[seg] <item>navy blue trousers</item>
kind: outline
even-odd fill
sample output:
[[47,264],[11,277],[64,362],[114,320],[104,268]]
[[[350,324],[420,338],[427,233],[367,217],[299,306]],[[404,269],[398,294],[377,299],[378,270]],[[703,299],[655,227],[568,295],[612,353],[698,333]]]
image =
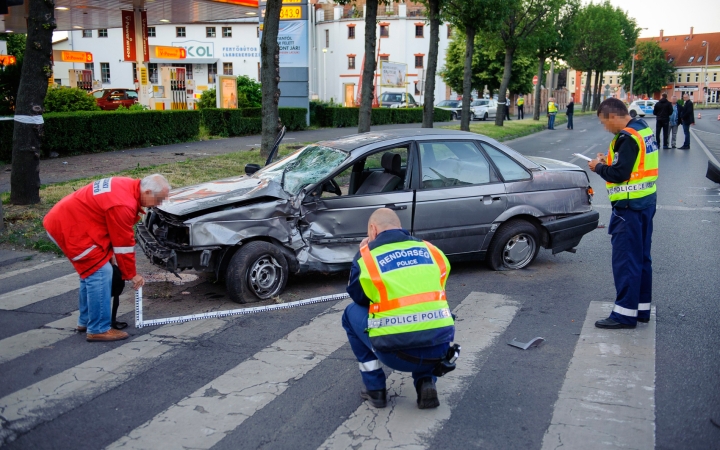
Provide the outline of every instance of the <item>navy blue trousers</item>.
[[690,145],[690,124],[685,122],[681,123],[684,134],[684,139],[683,146],[685,147],[689,147]]
[[[368,335],[366,331],[368,320],[368,309],[353,302],[346,309],[342,318],[342,326],[346,330],[350,345],[353,352],[358,360],[361,374],[364,384],[368,390],[380,390],[386,388],[386,377],[382,368],[382,364],[392,369],[403,372],[411,372],[415,386],[420,379],[431,377],[435,382],[437,378],[431,374],[434,364],[412,363],[399,358],[395,353],[374,352]],[[427,358],[432,359],[441,358],[447,354],[449,343],[429,347],[405,350],[403,352],[414,357],[422,359]]]
[[652,293],[652,272],[651,245],[653,226],[653,218],[657,207],[653,205],[642,210],[636,210],[621,208],[613,208],[608,230],[611,236],[612,250],[612,267],[616,291],[616,299],[614,308],[610,318],[618,322],[633,325],[637,324],[637,318],[649,318]]
[[553,130],[554,128],[555,119],[556,113],[548,113],[548,129],[549,129]]

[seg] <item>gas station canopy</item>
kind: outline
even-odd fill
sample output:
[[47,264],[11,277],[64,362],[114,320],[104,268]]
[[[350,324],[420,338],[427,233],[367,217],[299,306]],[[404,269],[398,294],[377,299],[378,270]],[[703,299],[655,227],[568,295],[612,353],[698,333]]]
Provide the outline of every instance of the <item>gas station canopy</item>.
[[[141,9],[146,10],[148,25],[157,25],[171,23],[186,24],[252,17],[258,14],[258,0],[55,0],[56,31],[70,31],[76,29],[120,28],[122,25],[121,10]],[[9,14],[0,17],[0,32],[27,33],[26,18],[30,0],[25,0],[23,5],[9,7]]]

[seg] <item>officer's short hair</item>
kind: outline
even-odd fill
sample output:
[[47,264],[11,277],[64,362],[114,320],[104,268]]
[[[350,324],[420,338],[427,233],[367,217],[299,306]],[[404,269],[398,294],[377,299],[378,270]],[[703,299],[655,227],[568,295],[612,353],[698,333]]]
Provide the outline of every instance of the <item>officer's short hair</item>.
[[667,95],[666,93],[662,93],[661,96],[663,99],[667,99]]
[[621,117],[628,116],[628,111],[626,105],[620,100],[616,98],[611,97],[603,101],[600,105],[597,112],[598,118],[602,114],[603,117],[607,119],[611,113]]

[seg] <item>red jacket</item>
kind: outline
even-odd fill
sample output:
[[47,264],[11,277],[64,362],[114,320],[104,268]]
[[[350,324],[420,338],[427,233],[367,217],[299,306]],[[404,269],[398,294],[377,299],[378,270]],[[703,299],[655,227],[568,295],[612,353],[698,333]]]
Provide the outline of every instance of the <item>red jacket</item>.
[[140,200],[140,180],[121,177],[115,177],[98,180],[67,196],[55,205],[45,217],[43,223],[46,230],[73,264],[82,279],[91,275],[106,263],[115,254],[123,279],[128,280],[136,276],[135,255],[135,243],[133,227],[138,220],[141,209]]

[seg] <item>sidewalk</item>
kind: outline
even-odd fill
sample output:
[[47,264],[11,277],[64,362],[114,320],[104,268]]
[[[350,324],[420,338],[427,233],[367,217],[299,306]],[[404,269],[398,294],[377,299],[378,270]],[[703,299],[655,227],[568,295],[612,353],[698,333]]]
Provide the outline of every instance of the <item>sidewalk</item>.
[[[119,150],[110,152],[86,154],[40,160],[40,175],[42,184],[47,184],[100,175],[136,168],[181,161],[228,153],[242,150],[259,149],[261,140],[259,135],[197,141],[143,148]],[[292,132],[288,132],[283,140],[283,144],[301,144],[337,138],[357,133],[357,127],[327,128]],[[10,191],[10,165],[4,163],[0,168],[0,193]],[[421,128],[420,122],[413,124],[405,124],[373,126],[371,131],[379,131],[392,129]],[[459,121],[443,123],[434,123],[436,128],[448,125],[458,125]]]

